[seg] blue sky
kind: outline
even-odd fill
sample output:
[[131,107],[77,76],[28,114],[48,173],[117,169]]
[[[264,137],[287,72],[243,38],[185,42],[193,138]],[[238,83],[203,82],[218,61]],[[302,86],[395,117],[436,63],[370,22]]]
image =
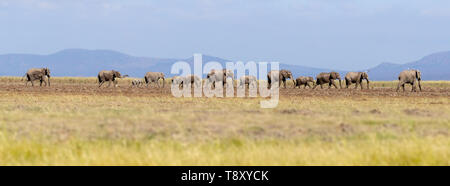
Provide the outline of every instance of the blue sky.
[[181,58],[191,57],[193,53],[201,53],[234,60],[277,61],[284,63],[349,70],[356,70],[372,67],[382,62],[404,63],[413,61],[433,52],[450,50],[450,1],[444,0],[317,0],[131,0],[124,1],[112,0],[0,0],[0,54],[11,53],[49,54],[66,48],[111,49],[138,56]]

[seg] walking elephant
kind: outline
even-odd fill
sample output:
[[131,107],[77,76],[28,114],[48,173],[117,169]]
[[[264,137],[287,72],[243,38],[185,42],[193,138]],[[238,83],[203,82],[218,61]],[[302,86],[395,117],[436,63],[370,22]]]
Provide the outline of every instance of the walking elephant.
[[[281,81],[283,82],[284,86],[285,89],[286,87],[286,79],[290,78],[294,83],[294,87],[295,85],[295,81],[292,75],[291,71],[282,69],[283,70],[277,71],[273,70],[271,71],[267,74],[268,82],[269,86],[267,87],[270,88],[272,83],[274,82],[278,82],[279,86],[281,86]],[[275,75],[272,80],[272,78],[271,74],[278,72],[278,77]]]
[[295,87],[301,88],[302,85],[304,85],[305,90],[306,88],[306,86],[309,86],[307,87],[312,88],[309,84],[310,81],[313,85],[315,85],[314,78],[312,77],[301,76],[297,78],[295,82]]
[[[26,81],[25,86],[27,86],[28,82],[31,82],[32,86],[34,86],[34,82],[35,80],[39,80],[40,82],[40,86],[42,86],[42,83],[46,80],[46,85],[50,86],[50,70],[47,68],[32,68],[27,71],[27,73],[23,76],[26,77]],[[46,78],[45,77],[46,75]],[[23,81],[23,78],[22,79]]]
[[365,72],[348,72],[345,77],[345,81],[346,87],[347,89],[352,83],[356,83],[355,88],[356,90],[359,84],[362,90],[363,89],[362,80],[364,80],[365,79],[367,83],[367,89],[369,89],[369,81],[368,74]]
[[222,69],[223,70],[218,70],[212,69],[207,75],[207,77],[208,83],[212,83],[214,88],[215,88],[216,82],[218,83],[222,83],[223,86],[225,86],[228,78],[231,78],[233,87],[234,85],[234,74],[232,70]]
[[255,76],[250,76],[251,75],[247,76],[242,76],[240,79],[239,87],[243,87],[247,85],[250,89],[250,85],[253,89],[254,88],[257,86],[257,80]]
[[342,88],[341,83],[341,78],[339,73],[334,71],[332,72],[327,73],[323,72],[321,73],[316,76],[316,83],[313,88],[314,90],[319,84],[321,88],[323,88],[323,84],[329,84],[329,87],[330,89],[332,84],[337,90],[338,88],[334,82],[334,80],[338,79],[339,81],[340,88]]
[[110,87],[112,81],[114,85],[114,87],[117,87],[117,83],[116,78],[122,78],[122,74],[121,76],[120,72],[113,70],[109,71],[103,70],[98,73],[99,87],[99,88],[107,81],[109,82],[107,87]]
[[159,89],[160,87],[159,80],[162,79],[163,83],[163,89],[165,85],[165,77],[163,73],[161,72],[147,72],[144,78],[145,80],[145,82],[147,86],[148,87],[150,83],[155,82],[158,86]]
[[398,91],[401,85],[403,89],[404,92],[405,90],[405,84],[407,83],[412,85],[412,90],[410,90],[416,92],[416,85],[415,87],[416,82],[416,78],[417,79],[419,90],[422,91],[421,84],[421,72],[418,70],[405,70],[400,73],[398,78],[399,80],[399,81],[396,92],[397,91]]

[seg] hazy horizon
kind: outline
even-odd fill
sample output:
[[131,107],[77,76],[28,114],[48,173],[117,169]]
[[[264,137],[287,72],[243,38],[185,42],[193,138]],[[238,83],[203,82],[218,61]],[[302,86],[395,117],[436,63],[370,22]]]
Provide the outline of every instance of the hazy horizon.
[[134,1],[100,0],[61,1],[51,0],[0,0],[0,24],[5,25],[0,31],[0,54],[18,53],[47,55],[66,49],[76,48],[93,50],[98,49],[113,50],[134,56],[185,59],[196,53],[200,53],[231,60],[251,61],[278,61],[282,63],[321,68],[349,70],[359,70],[373,67],[383,62],[402,64],[418,60],[424,56],[438,52],[450,50],[450,24],[450,2],[441,0],[425,1],[414,0],[380,1],[332,1],[326,0],[306,1],[283,0],[279,1],[261,0],[238,1],[234,0],[152,1],[138,0]]

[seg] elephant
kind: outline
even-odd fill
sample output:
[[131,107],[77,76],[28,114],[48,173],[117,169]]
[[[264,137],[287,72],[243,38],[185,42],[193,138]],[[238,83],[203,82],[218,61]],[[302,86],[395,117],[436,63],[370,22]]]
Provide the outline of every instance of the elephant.
[[257,78],[254,76],[242,76],[240,79],[240,83],[239,87],[242,87],[246,85],[250,87],[251,85],[254,89],[257,85]]
[[369,89],[369,81],[368,74],[365,72],[348,72],[345,77],[345,81],[346,87],[347,89],[352,83],[356,83],[355,88],[356,90],[359,84],[361,88],[362,89],[363,89],[362,82],[363,79],[365,79],[367,83],[367,89]]
[[[46,85],[48,81],[48,86],[50,86],[50,70],[47,68],[32,68],[27,71],[27,73],[23,76],[26,77],[26,81],[25,86],[27,86],[28,82],[31,82],[32,86],[34,86],[34,82],[35,80],[39,80],[40,82],[40,86],[42,86],[42,83],[46,80],[47,80]],[[47,78],[44,78],[44,76],[47,76]],[[23,81],[23,78],[22,79]]]
[[321,88],[323,88],[322,84],[329,84],[329,87],[330,89],[332,84],[336,89],[338,89],[335,83],[334,82],[335,79],[338,79],[339,81],[340,88],[342,88],[341,83],[341,78],[339,73],[334,71],[332,72],[327,73],[323,72],[321,73],[316,76],[316,83],[313,88],[314,90],[319,84]]
[[314,86],[315,85],[314,78],[312,77],[301,76],[297,78],[295,82],[295,87],[301,88],[301,87],[303,84],[305,89],[306,87],[307,85],[309,88],[313,88],[307,83],[311,82]]
[[184,83],[185,81],[186,83],[186,84],[190,85],[194,84],[197,87],[201,87],[201,83],[202,81],[198,76],[194,75],[188,75],[183,77],[179,76],[173,76],[171,80],[172,84],[179,84],[180,87],[183,87]]
[[208,82],[213,84],[214,89],[215,87],[215,83],[217,82],[221,82],[224,87],[225,87],[227,78],[231,78],[232,82],[233,87],[234,86],[233,81],[234,83],[234,74],[232,70],[223,69],[221,70],[217,70],[213,69],[208,73],[206,79],[207,77]]
[[159,89],[160,87],[159,80],[162,79],[163,81],[163,89],[165,85],[165,78],[164,73],[160,72],[147,72],[145,75],[144,79],[145,79],[146,86],[148,87],[150,83],[155,82],[158,86]]
[[144,84],[144,81],[140,79],[133,79],[131,83],[131,87],[135,87],[133,86],[139,87]]
[[398,78],[399,80],[399,81],[396,92],[397,90],[397,93],[401,85],[403,89],[404,92],[405,90],[405,83],[411,84],[412,86],[412,90],[410,90],[416,92],[416,85],[415,87],[416,81],[417,78],[419,89],[421,91],[422,91],[421,82],[421,72],[418,70],[405,70],[400,73]]
[[[110,87],[111,83],[111,80],[114,84],[114,87],[117,87],[117,83],[116,78],[123,78],[120,72],[113,70],[109,71],[103,70],[98,73],[99,87],[100,88],[103,84],[104,82],[108,81],[109,83],[107,87]],[[124,77],[126,77],[125,75]]]
[[286,79],[290,78],[294,83],[294,87],[295,85],[295,81],[292,75],[291,71],[282,69],[283,70],[278,71],[279,75],[279,77],[274,77],[272,80],[271,73],[278,72],[274,70],[270,71],[267,75],[269,87],[268,85],[268,88],[272,87],[271,86],[272,82],[278,82],[280,87],[281,85],[281,81],[283,82],[284,86],[285,89],[286,87]]

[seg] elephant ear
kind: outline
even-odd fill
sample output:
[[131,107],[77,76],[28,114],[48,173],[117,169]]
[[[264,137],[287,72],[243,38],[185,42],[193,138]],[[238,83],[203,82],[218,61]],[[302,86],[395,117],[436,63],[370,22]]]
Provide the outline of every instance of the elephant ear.
[[280,73],[280,75],[284,76],[282,77],[287,77],[288,75],[286,71],[284,70],[282,70],[278,73]]
[[330,75],[330,79],[336,79],[336,76],[335,72],[331,72]]

